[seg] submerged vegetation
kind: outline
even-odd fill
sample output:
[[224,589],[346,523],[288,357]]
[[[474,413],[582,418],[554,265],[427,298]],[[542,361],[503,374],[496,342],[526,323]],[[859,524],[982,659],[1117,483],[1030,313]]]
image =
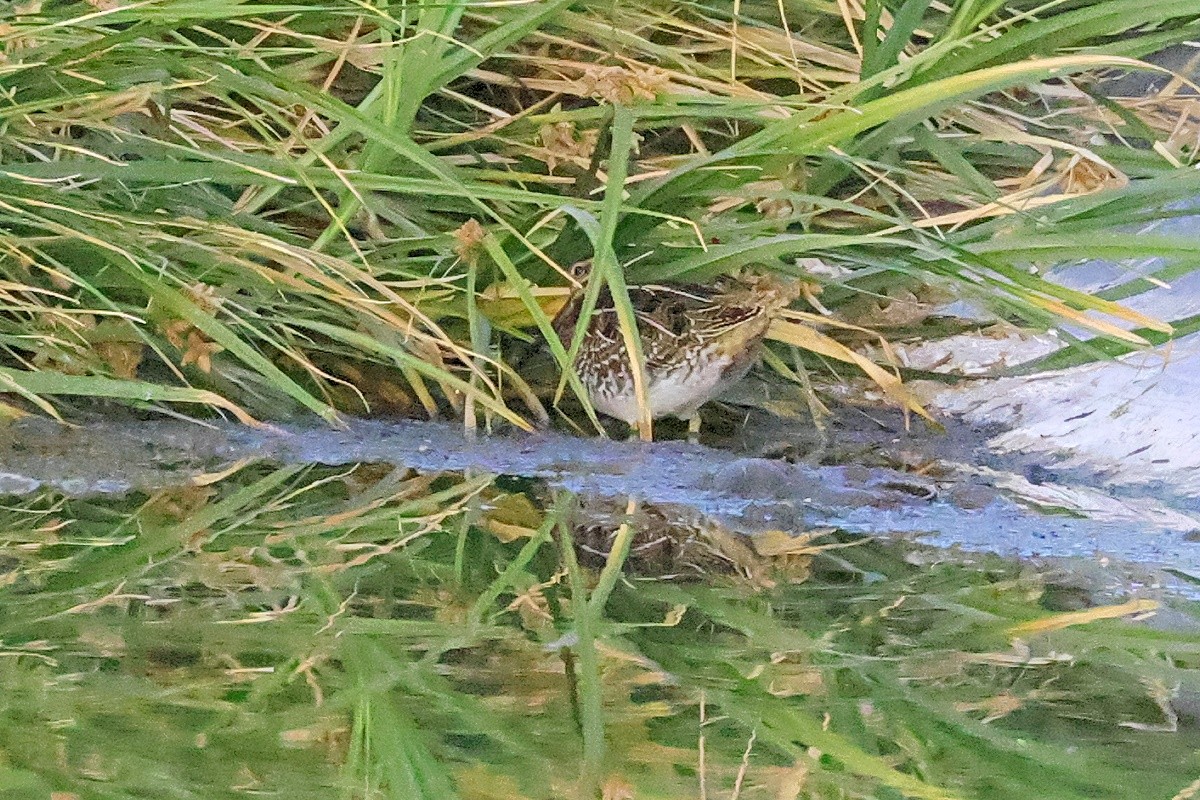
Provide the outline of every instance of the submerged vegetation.
[[[523,480],[457,474],[421,475],[384,464],[309,468],[252,464],[196,484],[113,500],[34,496],[0,509],[0,534],[7,541],[0,590],[1,785],[11,798],[376,797],[415,800],[593,797],[618,798],[1156,798],[1185,797],[1198,772],[1194,699],[1200,689],[1200,635],[1193,609],[1181,600],[1158,610],[1145,600],[1104,599],[1072,576],[986,557],[964,561],[918,547],[836,536],[742,538],[666,510],[580,500]],[[630,576],[618,577],[621,559],[632,544]]]
[[[246,420],[308,412],[454,413],[527,425],[542,418],[570,355],[551,334],[547,319],[565,292],[564,266],[595,253],[598,276],[616,290],[638,281],[702,280],[744,268],[780,272],[808,283],[808,302],[775,330],[801,356],[769,359],[775,370],[803,381],[805,368],[863,367],[903,402],[893,378],[853,348],[876,337],[939,336],[948,326],[929,324],[933,298],[960,295],[1006,318],[1044,326],[1069,317],[1123,348],[1162,338],[1171,328],[1123,309],[1112,301],[1193,268],[1198,245],[1175,237],[1127,236],[1122,229],[1197,194],[1197,131],[1188,81],[1163,73],[1154,90],[1125,96],[1103,76],[1157,69],[1137,59],[1197,38],[1200,10],[1179,0],[898,2],[668,3],[652,0],[278,4],[253,2],[23,0],[0,9],[0,382],[6,414],[59,412],[71,397],[105,398],[141,407],[216,408]],[[1166,256],[1163,273],[1093,298],[1041,281],[1037,267],[1066,259]]]

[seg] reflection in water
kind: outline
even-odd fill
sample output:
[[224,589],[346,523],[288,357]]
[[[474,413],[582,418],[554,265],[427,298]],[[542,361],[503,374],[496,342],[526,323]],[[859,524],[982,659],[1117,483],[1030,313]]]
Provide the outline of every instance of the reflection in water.
[[772,572],[786,572],[794,578],[803,578],[812,555],[822,548],[813,544],[818,534],[806,533],[762,532],[753,536],[731,530],[717,521],[684,506],[632,502],[627,498],[584,496],[577,499],[578,506],[570,517],[571,533],[581,564],[600,569],[611,557],[614,546],[624,530],[629,529],[628,551],[624,561],[625,572],[632,576],[679,581],[706,580],[718,576],[738,576],[756,587],[773,586]]
[[[44,420],[26,420],[0,429],[0,492],[27,493],[50,487],[71,495],[149,491],[265,460],[284,465],[379,463],[434,473],[473,471],[535,479],[580,495],[631,496],[662,506],[688,510],[738,532],[801,531],[829,527],[865,534],[909,534],[937,544],[1011,555],[1096,558],[1097,554],[1129,562],[1167,565],[1186,576],[1200,576],[1200,550],[1191,538],[1200,528],[1197,516],[1150,497],[1116,497],[1084,484],[1059,483],[1047,469],[980,467],[962,432],[906,446],[895,466],[819,465],[749,457],[673,441],[649,444],[588,440],[547,432],[532,435],[465,438],[460,427],[448,424],[351,420],[347,430],[296,428],[256,430],[226,424],[207,428],[173,419],[142,422],[105,419],[72,429]],[[905,460],[925,448],[934,456],[927,463],[914,465]],[[1174,588],[1188,590],[1186,579]]]
[[0,509],[0,680],[4,787],[12,797],[231,797],[235,796],[436,798],[673,797],[743,797],[1113,798],[1174,796],[1196,777],[1197,622],[1182,600],[1143,624],[1127,618],[1154,605],[1096,606],[1096,595],[1031,568],[990,557],[951,561],[935,550],[859,538],[830,528],[749,539],[687,509],[616,499],[579,498],[539,480],[368,464],[321,467],[248,464],[225,474],[119,498],[71,498],[51,491],[12,499]]

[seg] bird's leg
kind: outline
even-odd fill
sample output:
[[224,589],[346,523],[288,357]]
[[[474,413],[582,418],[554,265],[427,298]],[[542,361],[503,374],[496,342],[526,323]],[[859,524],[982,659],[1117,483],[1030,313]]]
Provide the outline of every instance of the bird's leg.
[[701,419],[699,413],[695,413],[688,418],[688,442],[692,444],[698,444],[701,425]]

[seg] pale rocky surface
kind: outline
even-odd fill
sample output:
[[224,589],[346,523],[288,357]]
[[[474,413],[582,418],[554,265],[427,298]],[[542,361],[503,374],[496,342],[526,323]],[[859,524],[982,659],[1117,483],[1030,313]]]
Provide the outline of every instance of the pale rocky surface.
[[904,367],[928,371],[967,376],[986,376],[1053,353],[1064,345],[1054,332],[1032,335],[1006,325],[998,325],[988,331],[910,345],[898,345],[895,349]]
[[1000,378],[954,388],[922,386],[928,402],[941,413],[955,416],[974,426],[1000,426],[1005,430],[989,439],[989,445],[997,454],[1041,454],[1053,468],[1077,470],[1099,476],[1101,485],[1142,488],[1186,498],[1200,498],[1200,363],[1200,338],[1183,339],[1170,352],[1132,355],[1115,362],[1089,365],[1039,376]]
[[[1119,359],[1040,375],[964,382],[950,387],[930,383],[915,387],[932,408],[977,427],[1002,429],[989,440],[989,447],[998,454],[1020,454],[1043,458],[1049,466],[1090,475],[1095,486],[1143,491],[1184,500],[1200,498],[1200,392],[1200,335],[1191,335],[1154,351],[1136,352]],[[969,363],[973,374],[994,373],[1046,354],[1054,335],[1027,338],[1009,337],[981,348],[981,336],[961,337],[937,343],[933,354],[918,347],[904,357],[930,367]],[[1158,258],[1122,264],[1094,261],[1056,268],[1046,277],[1071,288],[1094,293],[1112,289],[1136,278],[1151,275],[1167,266]],[[1192,272],[1166,285],[1121,301],[1127,307],[1165,322],[1200,315],[1200,272]],[[1140,231],[1200,238],[1200,216],[1184,216],[1160,220],[1143,227]],[[1086,339],[1089,333],[1073,328],[1071,334]]]

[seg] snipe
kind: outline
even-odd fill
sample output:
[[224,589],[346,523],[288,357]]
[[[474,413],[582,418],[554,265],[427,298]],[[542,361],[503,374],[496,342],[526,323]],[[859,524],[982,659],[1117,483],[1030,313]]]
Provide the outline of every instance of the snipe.
[[[672,416],[688,421],[691,439],[699,432],[698,409],[744,376],[759,357],[763,339],[774,315],[798,296],[798,289],[764,277],[748,278],[722,278],[709,285],[653,285],[629,286],[629,293],[642,343],[650,411],[653,418]],[[606,286],[601,292],[574,365],[596,411],[636,426],[639,415],[630,358],[624,343],[611,293]],[[560,339],[568,346],[574,333],[585,295],[582,288],[574,292],[552,322]],[[587,271],[586,263],[576,266],[576,274]]]

